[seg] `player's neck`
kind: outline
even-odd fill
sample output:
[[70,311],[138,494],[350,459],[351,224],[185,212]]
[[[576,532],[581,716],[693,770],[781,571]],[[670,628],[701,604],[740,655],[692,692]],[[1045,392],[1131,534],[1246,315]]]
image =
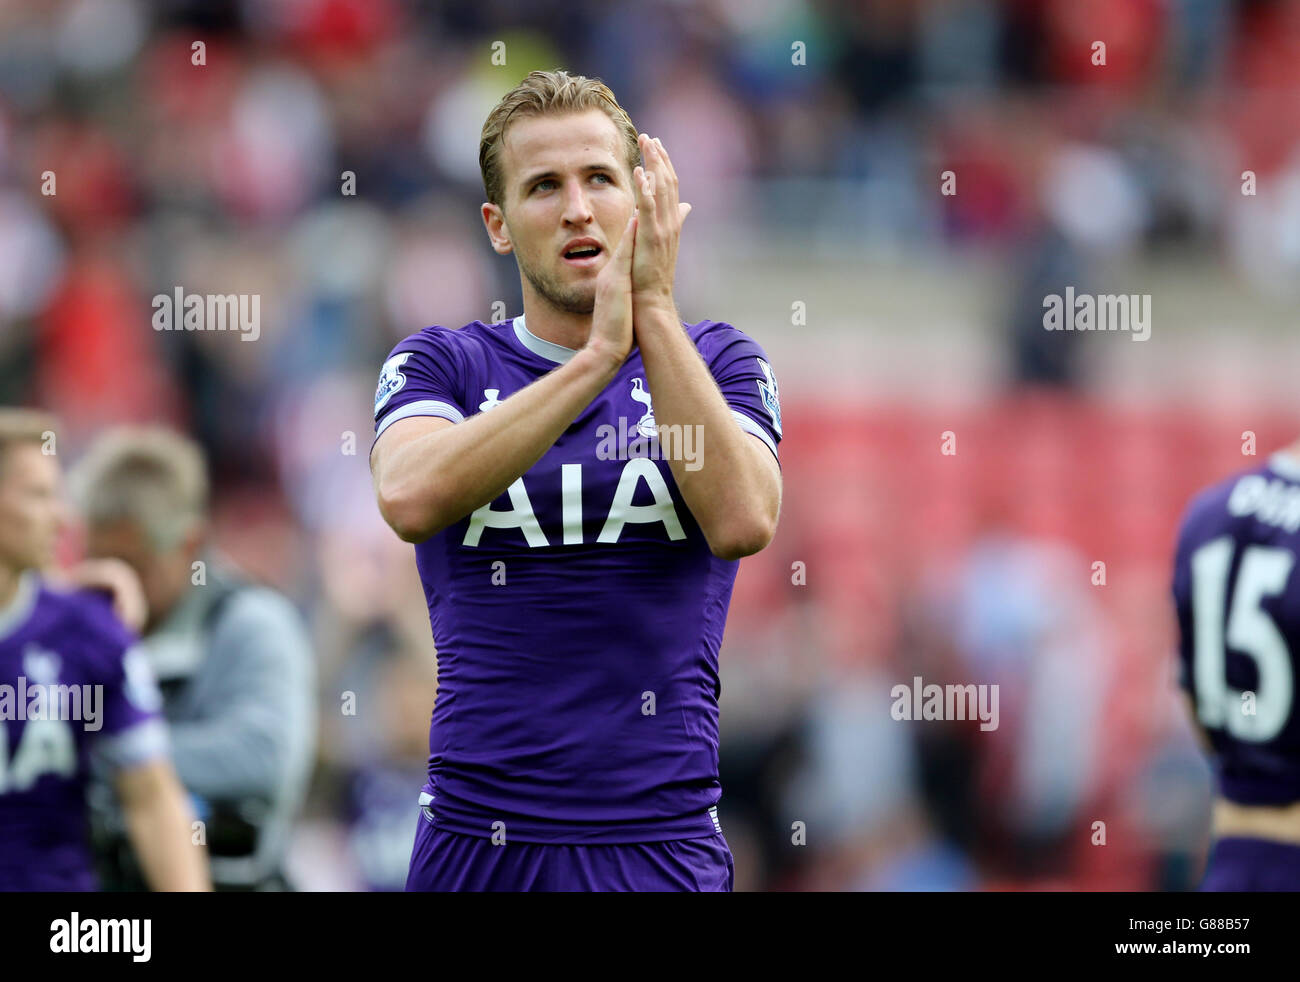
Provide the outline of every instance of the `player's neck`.
[[21,571],[5,564],[0,564],[0,611],[7,609],[15,598],[18,592]]
[[568,349],[578,350],[585,346],[590,335],[592,320],[592,314],[575,314],[560,310],[536,298],[524,297],[524,320],[527,331],[541,339]]

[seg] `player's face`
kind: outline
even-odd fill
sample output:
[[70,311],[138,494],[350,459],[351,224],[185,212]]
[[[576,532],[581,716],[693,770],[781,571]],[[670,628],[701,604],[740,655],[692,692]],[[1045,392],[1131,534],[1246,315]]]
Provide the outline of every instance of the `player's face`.
[[59,464],[54,454],[43,454],[41,444],[31,442],[13,444],[4,452],[0,467],[0,561],[15,570],[47,567],[53,560],[59,535],[66,522],[67,514],[62,494]]
[[[506,231],[523,276],[543,300],[568,313],[590,314],[594,308],[597,272],[608,262],[635,207],[630,173],[625,163],[619,131],[612,120],[600,109],[567,115],[525,118],[509,126],[502,147]],[[566,247],[576,239],[593,239],[600,250],[593,258],[565,258]]]

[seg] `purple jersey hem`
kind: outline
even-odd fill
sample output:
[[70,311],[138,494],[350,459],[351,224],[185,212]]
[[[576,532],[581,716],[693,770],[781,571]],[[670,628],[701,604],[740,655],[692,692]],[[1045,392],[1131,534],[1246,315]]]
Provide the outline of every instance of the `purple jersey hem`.
[[[494,834],[493,823],[502,822],[507,840],[537,844],[595,845],[600,844],[619,845],[706,837],[721,834],[720,826],[713,817],[716,803],[696,814],[655,822],[590,823],[586,828],[571,822],[547,822],[505,811],[494,812],[478,808],[450,805],[445,795],[436,793],[429,805],[423,807],[424,815],[434,828],[478,838],[491,838]],[[426,784],[421,800],[432,792]]]

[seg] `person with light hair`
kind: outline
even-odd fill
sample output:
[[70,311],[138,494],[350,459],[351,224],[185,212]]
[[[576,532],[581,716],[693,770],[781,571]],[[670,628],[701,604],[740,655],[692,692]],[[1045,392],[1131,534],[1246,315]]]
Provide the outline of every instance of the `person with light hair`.
[[[287,889],[283,863],[292,823],[305,796],[315,748],[314,657],[300,613],[274,589],[252,583],[210,543],[210,493],[206,462],[197,444],[178,434],[159,427],[123,427],[106,432],[91,448],[73,476],[86,527],[88,556],[124,560],[137,574],[147,606],[143,635],[144,649],[161,684],[178,773],[205,822],[214,881],[219,890]],[[129,888],[134,882],[133,864],[106,798],[99,796],[97,814],[104,859],[117,885]]]
[[776,531],[782,488],[778,452],[782,432],[776,378],[760,344],[723,320],[682,321],[673,296],[678,242],[690,205],[680,200],[678,175],[662,141],[639,133],[606,84],[561,70],[529,73],[490,113],[481,131],[482,219],[491,248],[518,261],[524,311],[501,322],[428,327],[399,342],[381,368],[374,404],[375,434],[370,463],[379,512],[398,536],[414,545],[437,653],[439,683],[407,886],[408,890],[732,890],[734,862],[719,821],[719,649],[739,560],[766,547]]
[[211,889],[202,842],[193,841],[194,814],[171,764],[159,690],[133,634],[114,616],[107,598],[87,589],[63,589],[49,576],[65,518],[54,419],[32,410],[0,409],[0,891],[91,891],[100,886],[88,836],[86,782],[96,766],[121,803],[123,833],[138,855],[144,885],[156,890],[191,891]]

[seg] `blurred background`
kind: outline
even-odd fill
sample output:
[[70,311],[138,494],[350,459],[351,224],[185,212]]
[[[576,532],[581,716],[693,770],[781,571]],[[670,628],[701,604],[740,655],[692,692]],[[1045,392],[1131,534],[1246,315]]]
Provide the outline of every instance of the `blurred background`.
[[[1266,454],[1300,433],[1294,305],[1300,294],[1300,5],[1260,0],[721,0],[400,2],[393,0],[0,0],[0,403],[51,408],[62,417],[61,452],[74,460],[109,423],[162,421],[199,439],[212,461],[218,545],[248,572],[288,593],[309,620],[318,656],[321,740],[310,796],[295,832],[289,871],[302,889],[396,889],[405,882],[437,668],[413,554],[379,519],[366,470],[375,379],[387,351],[409,332],[522,311],[516,263],[491,251],[479,217],[478,133],[491,106],[532,69],[563,68],[607,81],[640,129],[663,138],[694,210],[684,230],[677,284],[683,318],[733,322],[768,349],[783,394],[785,500],[776,542],[741,565],[722,654],[722,805],[740,890],[1186,889],[1198,882],[1207,846],[1210,778],[1176,699],[1170,581],[1174,529],[1192,491],[1245,465],[1243,432]],[[251,344],[230,333],[153,331],[151,297],[185,291],[261,295],[261,336]],[[1151,335],[1045,332],[1042,298],[1065,291],[1151,295]],[[928,681],[1000,684],[1000,725],[891,719],[891,686]],[[340,713],[341,692],[357,693],[356,716]]]

